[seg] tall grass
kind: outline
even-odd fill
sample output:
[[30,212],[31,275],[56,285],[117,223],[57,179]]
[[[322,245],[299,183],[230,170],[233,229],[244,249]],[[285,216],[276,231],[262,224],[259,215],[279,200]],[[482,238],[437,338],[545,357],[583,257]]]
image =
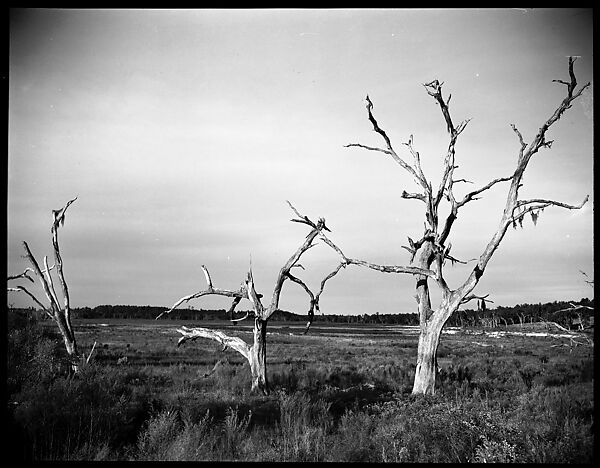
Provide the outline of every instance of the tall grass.
[[32,322],[10,330],[8,343],[9,441],[17,458],[30,460],[273,461],[455,462],[487,462],[581,463],[593,461],[593,357],[580,353],[567,354],[548,347],[538,351],[532,346],[528,353],[496,350],[479,354],[447,351],[435,397],[417,397],[409,395],[415,365],[402,353],[398,359],[377,354],[354,357],[351,363],[283,360],[269,376],[274,390],[270,397],[249,394],[249,369],[236,363],[222,365],[214,374],[204,377],[211,365],[133,366],[112,366],[108,360],[90,364],[75,378],[66,378],[60,367],[62,348],[56,338],[37,328]]

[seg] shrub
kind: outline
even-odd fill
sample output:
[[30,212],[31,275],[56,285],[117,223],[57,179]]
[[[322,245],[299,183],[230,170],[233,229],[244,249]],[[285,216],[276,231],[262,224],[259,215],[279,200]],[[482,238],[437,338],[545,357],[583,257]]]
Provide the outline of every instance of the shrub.
[[504,440],[501,442],[497,442],[493,440],[489,440],[485,435],[481,437],[482,442],[476,449],[475,457],[474,461],[478,463],[514,463],[516,458],[515,450],[515,446]]
[[283,461],[319,461],[325,459],[325,436],[332,424],[332,420],[329,411],[331,404],[319,399],[311,401],[309,397],[299,392],[290,394],[279,391],[278,395],[280,414],[280,419],[279,423],[281,456]]
[[23,457],[30,459],[63,459],[87,457],[94,458],[107,443],[113,449],[125,444],[139,428],[148,411],[148,396],[142,392],[134,393],[121,379],[122,375],[110,369],[89,365],[84,367],[80,373],[71,378],[57,377],[50,381],[31,382],[13,397],[18,403],[12,415],[13,421],[21,430],[23,435],[22,448]]
[[549,462],[558,463],[591,462],[593,450],[593,386],[590,382],[559,387],[545,387],[535,384],[530,391],[519,396],[514,413],[515,417],[514,421],[524,433],[527,449],[522,461],[529,462],[545,463]]
[[178,429],[177,415],[175,411],[169,410],[161,412],[150,419],[147,424],[145,429],[141,432],[138,442],[138,459],[143,460],[167,460],[166,456],[168,455],[169,449],[177,435]]
[[229,407],[227,410],[222,429],[223,436],[222,441],[222,456],[226,459],[234,459],[238,458],[239,452],[239,447],[245,436],[251,419],[252,413],[250,412],[244,417],[240,419],[238,415],[238,408]]
[[339,421],[335,434],[331,437],[330,450],[327,455],[327,461],[341,461],[359,462],[380,461],[373,457],[375,447],[372,441],[372,435],[375,429],[377,423],[376,419],[366,412],[355,410],[348,409],[342,416]]

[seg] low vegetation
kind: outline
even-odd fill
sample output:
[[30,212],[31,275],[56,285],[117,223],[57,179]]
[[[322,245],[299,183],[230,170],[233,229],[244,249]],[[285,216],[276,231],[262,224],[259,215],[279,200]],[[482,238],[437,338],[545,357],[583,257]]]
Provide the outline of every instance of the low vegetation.
[[[235,352],[223,351],[216,343],[200,340],[177,348],[173,323],[138,320],[75,320],[82,351],[98,343],[91,361],[76,375],[69,377],[67,355],[51,324],[36,320],[30,315],[9,311],[7,367],[8,421],[7,441],[16,460],[231,460],[260,461],[473,462],[499,462],[584,463],[593,461],[593,348],[586,346],[564,346],[565,338],[514,336],[496,337],[480,330],[477,335],[460,333],[445,335],[438,353],[440,369],[437,394],[430,396],[411,396],[415,367],[414,360],[418,337],[399,328],[379,326],[353,333],[342,326],[316,326],[308,336],[301,335],[303,324],[274,323],[267,352],[273,392],[268,396],[251,394],[249,365]],[[242,337],[251,330],[237,325],[227,332]]]

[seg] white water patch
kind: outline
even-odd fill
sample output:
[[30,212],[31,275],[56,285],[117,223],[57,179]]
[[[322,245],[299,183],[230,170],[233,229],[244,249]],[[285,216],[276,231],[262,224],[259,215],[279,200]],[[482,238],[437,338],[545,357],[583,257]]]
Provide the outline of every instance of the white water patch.
[[568,338],[577,338],[579,335],[569,334],[562,334],[543,332],[514,332],[498,331],[493,332],[486,332],[486,336],[497,338],[507,336],[518,336],[541,337],[545,337]]

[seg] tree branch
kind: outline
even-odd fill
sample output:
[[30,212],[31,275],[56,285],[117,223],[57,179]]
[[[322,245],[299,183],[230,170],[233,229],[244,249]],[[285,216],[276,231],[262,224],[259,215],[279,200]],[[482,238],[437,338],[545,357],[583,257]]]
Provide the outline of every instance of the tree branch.
[[461,299],[460,304],[465,304],[475,299],[484,300],[486,300],[486,302],[494,303],[495,302],[486,298],[490,295],[489,294],[483,295],[485,296],[480,296],[473,294],[472,294]]
[[247,309],[244,316],[239,318],[233,318],[231,315],[230,321],[233,322],[237,322],[245,320],[249,316],[249,312]]
[[454,163],[455,159],[455,145],[458,137],[464,130],[470,121],[470,119],[461,122],[457,128],[454,127],[449,110],[449,105],[450,97],[446,103],[442,95],[442,84],[436,79],[431,82],[424,85],[428,94],[434,98],[440,107],[447,126],[447,130],[450,135],[450,140],[444,164],[445,168],[435,199],[433,201],[432,213],[437,219],[437,209],[445,191],[451,192],[452,188],[452,181],[447,188],[449,179],[451,181],[455,167]]
[[290,278],[290,270],[295,266],[302,255],[310,248],[314,246],[313,241],[319,235],[325,237],[323,231],[330,231],[325,224],[325,219],[320,217],[316,224],[306,216],[302,215],[288,200],[287,202],[289,206],[298,217],[298,220],[291,220],[304,223],[312,227],[312,230],[305,239],[303,243],[288,260],[281,269],[278,275],[272,297],[271,303],[263,319],[265,320],[277,310],[282,287],[286,279]]
[[315,298],[316,307],[320,312],[320,307],[319,300],[322,293],[323,293],[326,282],[332,278],[337,275],[337,274],[341,269],[346,267],[347,263],[343,261],[338,264],[336,268],[329,273],[321,282],[319,291]]
[[207,278],[209,285],[207,289],[198,291],[198,292],[185,296],[176,301],[171,308],[159,314],[155,319],[156,321],[164,315],[169,314],[183,303],[188,302],[193,299],[196,299],[208,295],[215,295],[229,297],[233,297],[234,299],[233,303],[228,312],[230,315],[241,299],[249,299],[247,289],[244,285],[237,291],[214,288],[207,268],[202,264],[202,268]]
[[223,345],[224,349],[228,347],[235,350],[248,360],[250,360],[250,352],[251,346],[244,342],[241,338],[229,336],[217,330],[212,330],[205,328],[190,328],[183,326],[176,330],[183,335],[179,340],[177,345],[178,347],[188,341],[193,341],[199,338],[205,338],[217,341]]
[[[437,274],[432,270],[408,266],[386,265],[380,265],[357,259],[353,259],[346,256],[339,247],[322,233],[321,233],[320,238],[341,256],[344,264],[347,265],[353,265],[362,266],[379,271],[387,273],[406,273],[416,275],[425,275],[437,279]],[[430,238],[426,234],[419,242],[420,242]]]
[[420,200],[425,203],[427,203],[425,194],[413,193],[409,193],[405,191],[403,191],[401,195],[402,198],[407,199],[416,199]]
[[515,176],[509,176],[507,177],[503,177],[495,179],[490,182],[484,186],[467,194],[461,201],[457,203],[457,208],[463,207],[466,203],[479,198],[473,198],[477,195],[489,189],[498,183],[511,180]]
[[583,201],[578,205],[572,205],[557,201],[545,199],[539,199],[521,200],[517,201],[515,208],[519,208],[531,204],[537,204],[541,205],[533,208],[534,209],[541,209],[543,204],[543,208],[550,206],[555,206],[564,208],[569,209],[580,209],[586,204],[589,199],[589,195],[587,195]]
[[[517,218],[522,217],[524,212],[520,213],[515,216],[514,211],[517,205],[518,191],[521,185],[523,175],[532,156],[542,147],[549,146],[545,138],[546,132],[562,115],[590,84],[588,83],[575,92],[577,82],[573,70],[574,58],[569,57],[569,74],[571,79],[568,89],[568,95],[562,101],[549,119],[542,125],[533,141],[526,148],[522,136],[513,124],[513,129],[519,138],[521,145],[517,166],[512,178],[500,224],[482,253],[476,266],[463,285],[455,291],[454,299],[458,300],[470,292],[477,284],[487,265],[503,238],[508,228]],[[571,209],[579,209],[583,204],[579,206],[560,204],[558,205]],[[543,208],[543,204],[527,208],[525,212]]]
[[353,259],[349,258],[346,263],[349,264],[367,267],[368,268],[386,273],[405,273],[415,275],[422,275],[430,277],[437,280],[438,276],[437,273],[431,270],[417,267],[404,266],[390,265],[381,265],[375,264],[361,260],[357,259]]
[[594,310],[594,308],[589,306],[575,304],[571,302],[569,302],[570,307],[561,309],[554,312],[553,313],[555,314],[559,312],[563,312],[568,311],[582,309]]
[[373,126],[373,130],[379,134],[384,140],[388,150],[381,149],[359,144],[350,144],[345,147],[358,147],[374,151],[379,151],[391,155],[393,159],[405,169],[411,175],[417,183],[427,189],[427,182],[419,176],[413,167],[404,161],[395,151],[392,146],[389,138],[383,129],[380,128],[372,113],[373,104],[372,103],[367,95],[366,99],[368,115],[369,120]]
[[408,147],[410,152],[413,156],[414,161],[414,165],[418,174],[421,185],[426,185],[426,193],[431,194],[431,185],[425,176],[421,166],[420,159],[420,154],[414,149],[413,144],[413,135],[411,134],[407,143],[402,143]]
[[246,310],[246,315],[241,319],[234,319],[233,317],[234,311],[236,307],[239,303],[241,301],[242,297],[234,297],[234,298],[230,307],[228,311],[227,310],[227,315],[229,315],[230,319],[230,321],[235,322],[240,321],[248,317],[249,313]]
[[13,287],[7,288],[7,291],[19,292],[23,292],[30,296],[36,304],[40,306],[45,313],[51,318],[54,319],[53,315],[50,312],[35,296],[24,287],[22,286],[15,286],[17,287]]
[[314,295],[312,292],[304,282],[298,278],[288,273],[288,278],[292,281],[300,285],[306,291],[310,298],[310,301],[308,313],[308,321],[304,333],[305,334],[307,333],[312,322],[314,317],[314,309],[316,304],[316,300]]
[[209,272],[205,265],[201,265],[201,267],[204,273],[206,278],[207,284],[209,290],[214,288],[213,287],[212,280]]
[[34,272],[31,268],[26,268],[23,272],[23,273],[16,275],[8,276],[7,281],[13,280],[21,278],[25,278],[27,279],[33,283],[35,283],[34,279],[33,278],[29,276],[29,272],[35,273]]
[[[584,280],[585,282],[593,287],[594,285],[594,281],[592,280]],[[578,270],[587,278],[589,278],[589,276],[582,270]]]
[[44,264],[45,270],[42,270],[43,272],[46,276],[46,280],[49,286],[49,290],[52,296],[52,299],[58,308],[60,308],[59,303],[54,286],[49,267],[48,268],[47,256],[44,256],[43,262]]
[[[539,215],[538,211],[541,211],[550,206],[556,206],[572,210],[577,209],[581,209],[587,202],[589,198],[589,194],[579,205],[571,205],[556,201],[541,199],[522,200],[517,202],[513,211],[513,216],[506,221],[508,225],[513,224],[514,228],[517,220],[522,225],[524,217],[527,213],[531,213],[534,224],[537,224],[537,219]],[[518,209],[523,209],[515,214],[514,211]]]
[[97,342],[95,340],[89,354],[88,355],[85,362],[87,363],[85,364],[89,364],[91,358],[96,346]]
[[44,275],[31,251],[28,246],[27,242],[23,241],[23,245],[25,250],[25,255],[31,264],[33,269],[41,283],[45,294],[50,304],[53,315],[54,314],[58,313],[59,307],[55,301],[51,292],[50,288]]
[[390,155],[394,154],[391,151],[384,149],[376,147],[372,147],[358,143],[351,143],[343,146],[347,148],[352,147],[357,147],[373,151],[381,152]]
[[265,309],[260,299],[263,295],[258,294],[255,288],[253,278],[252,269],[250,264],[250,268],[248,272],[246,282],[245,284],[247,293],[247,297],[253,305],[255,312],[256,316],[261,317],[263,316]]

